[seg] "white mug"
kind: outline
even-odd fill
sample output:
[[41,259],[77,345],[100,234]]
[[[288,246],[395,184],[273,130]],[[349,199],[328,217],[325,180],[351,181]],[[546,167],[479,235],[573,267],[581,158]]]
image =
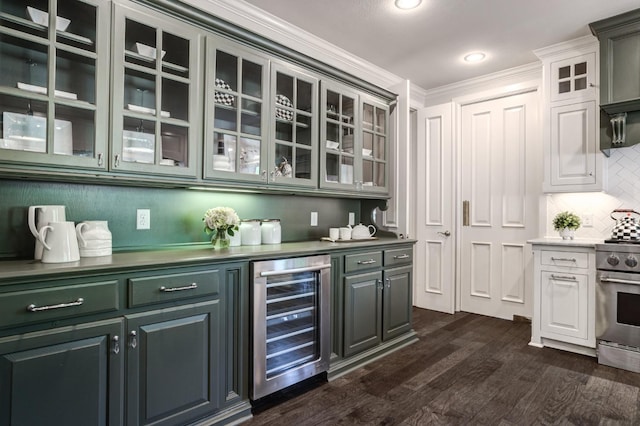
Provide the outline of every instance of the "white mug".
[[338,228],[330,228],[329,231],[329,238],[334,241],[339,239],[340,235],[340,229]]
[[66,222],[49,222],[49,224],[41,228],[38,233],[38,238],[44,249],[41,261],[44,263],[60,263],[77,261],[80,259],[79,250],[74,223],[65,221]]
[[346,227],[343,227],[339,228],[339,235],[341,240],[350,240],[351,238],[351,228]]

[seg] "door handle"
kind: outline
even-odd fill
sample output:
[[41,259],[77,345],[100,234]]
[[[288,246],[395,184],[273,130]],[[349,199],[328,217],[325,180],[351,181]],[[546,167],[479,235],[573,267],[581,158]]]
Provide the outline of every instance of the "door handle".
[[448,230],[447,230],[443,232],[439,231],[437,233],[442,235],[446,237],[449,237],[451,234],[452,233]]
[[462,225],[465,226],[469,226],[470,203],[468,200],[464,200],[463,203],[463,216],[462,221],[463,221]]

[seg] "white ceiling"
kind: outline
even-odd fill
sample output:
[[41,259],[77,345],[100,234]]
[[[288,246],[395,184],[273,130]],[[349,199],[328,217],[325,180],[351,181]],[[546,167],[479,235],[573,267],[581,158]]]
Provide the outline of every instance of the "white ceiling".
[[[251,4],[398,76],[407,79],[425,90],[538,61],[532,50],[590,34],[588,23],[640,7],[639,0],[424,0],[418,8],[412,11],[400,11],[393,6],[393,0],[245,0]],[[474,65],[464,63],[460,60],[465,53],[478,50],[486,52],[488,56],[482,63]]]

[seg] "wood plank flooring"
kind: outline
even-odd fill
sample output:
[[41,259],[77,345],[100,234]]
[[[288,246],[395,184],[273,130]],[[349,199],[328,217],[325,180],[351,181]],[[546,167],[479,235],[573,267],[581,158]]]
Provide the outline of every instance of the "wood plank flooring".
[[528,346],[530,335],[530,323],[514,322],[465,313],[450,315],[414,308],[414,327],[420,338],[418,342],[328,383],[322,383],[299,395],[287,395],[288,399],[255,414],[245,425],[483,425],[573,424],[578,425],[640,425],[640,374],[599,365],[594,358],[548,348],[541,349]]

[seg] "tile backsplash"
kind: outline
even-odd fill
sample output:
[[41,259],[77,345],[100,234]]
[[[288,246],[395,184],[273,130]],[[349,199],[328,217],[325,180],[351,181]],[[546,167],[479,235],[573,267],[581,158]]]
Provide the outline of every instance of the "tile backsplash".
[[587,227],[583,226],[576,231],[576,238],[609,238],[613,227],[615,223],[610,216],[611,211],[617,208],[633,209],[640,212],[640,144],[629,147],[613,149],[610,157],[606,159],[608,178],[607,192],[587,193],[552,194],[547,195],[547,213],[546,236],[557,236],[557,232],[552,229],[551,220],[558,212],[567,210],[575,212],[583,218],[588,215],[593,218],[593,227]]

